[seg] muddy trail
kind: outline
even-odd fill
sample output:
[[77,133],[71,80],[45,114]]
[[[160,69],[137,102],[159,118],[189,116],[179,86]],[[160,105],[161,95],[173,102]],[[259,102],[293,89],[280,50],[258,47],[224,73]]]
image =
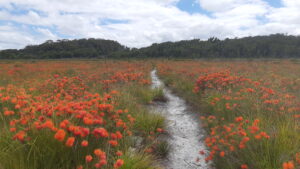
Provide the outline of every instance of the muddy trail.
[[193,112],[189,110],[188,106],[183,99],[173,94],[169,89],[165,87],[163,83],[158,77],[155,70],[151,71],[152,84],[152,88],[162,88],[165,96],[168,102],[156,102],[153,107],[154,111],[162,113],[165,117],[167,121],[167,131],[170,135],[168,141],[171,147],[171,150],[164,164],[165,169],[209,169],[211,168],[209,164],[205,163],[204,156],[199,154],[199,150],[206,150],[204,139],[204,135],[205,131],[201,127],[199,119],[197,115]]

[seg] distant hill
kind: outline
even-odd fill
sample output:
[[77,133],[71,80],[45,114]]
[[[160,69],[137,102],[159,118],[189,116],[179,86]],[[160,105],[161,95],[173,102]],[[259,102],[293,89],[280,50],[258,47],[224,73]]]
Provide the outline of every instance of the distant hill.
[[191,40],[186,40],[175,42],[166,42],[158,44],[156,43],[148,47],[138,49],[136,48],[130,49],[122,45],[115,41],[98,39],[63,40],[60,40],[56,42],[48,41],[40,45],[28,46],[20,50],[12,50],[12,49],[0,51],[0,59],[25,59],[27,58],[42,59],[73,58],[101,58],[105,56],[109,58],[180,58],[300,58],[300,36],[289,36],[281,34],[274,34],[274,35],[239,38],[220,40],[216,38],[211,38],[205,41],[197,39]]
[[88,58],[103,57],[114,52],[128,50],[125,46],[123,46],[116,41],[90,38],[91,39],[67,40],[59,40],[55,42],[51,40],[49,40],[42,44],[38,45],[33,45],[27,46],[23,49],[17,50],[9,49],[0,51],[0,58],[3,59],[48,59],[71,58]]
[[300,36],[288,36],[281,34],[273,34],[275,35],[264,36],[260,36],[240,38],[220,40],[216,38],[211,38],[205,41],[197,39],[191,40],[185,40],[177,42],[167,42],[158,44],[154,44],[148,47],[144,48],[131,50],[130,52],[127,52],[128,57],[150,57],[181,58],[300,58]]

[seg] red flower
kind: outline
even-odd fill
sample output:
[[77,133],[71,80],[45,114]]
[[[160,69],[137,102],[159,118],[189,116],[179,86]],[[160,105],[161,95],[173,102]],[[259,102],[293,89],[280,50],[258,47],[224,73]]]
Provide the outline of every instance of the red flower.
[[243,117],[240,116],[240,117],[235,118],[235,121],[238,122],[239,122],[243,121]]
[[283,169],[294,169],[295,167],[293,162],[291,161],[283,163]]
[[244,165],[241,165],[241,169],[248,169],[248,166],[246,164],[242,164]]
[[93,157],[91,155],[87,155],[85,158],[86,162],[88,163],[92,161]]
[[84,140],[81,142],[81,146],[83,147],[87,147],[88,145],[88,141]]
[[117,151],[116,154],[118,156],[122,156],[124,154],[120,151]]
[[118,142],[115,140],[110,140],[109,143],[110,144],[114,147],[118,145]]
[[56,133],[54,137],[56,140],[57,138],[57,140],[62,142],[64,139],[66,134],[64,130],[63,129],[59,129]]
[[75,137],[69,137],[66,142],[65,145],[68,147],[72,147],[75,141]]
[[120,168],[124,163],[125,162],[121,159],[118,159],[114,165],[114,168]]

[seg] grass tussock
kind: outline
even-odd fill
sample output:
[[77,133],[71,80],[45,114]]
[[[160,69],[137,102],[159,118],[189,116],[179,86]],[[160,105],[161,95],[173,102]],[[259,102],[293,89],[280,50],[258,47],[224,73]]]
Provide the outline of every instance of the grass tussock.
[[194,105],[195,109],[199,111],[203,125],[207,130],[207,136],[205,140],[207,146],[211,151],[205,155],[207,161],[213,161],[215,167],[225,169],[248,168],[262,169],[295,168],[300,167],[300,160],[299,155],[300,149],[299,104],[300,100],[299,93],[299,80],[298,76],[299,67],[298,63],[282,60],[279,63],[254,61],[250,62],[243,61],[239,61],[239,64],[228,62],[190,61],[168,61],[158,66],[159,74],[166,84],[181,96]]
[[[154,94],[150,89],[149,72],[151,68],[151,64],[133,61],[109,61],[105,62],[99,61],[72,61],[68,62],[58,61],[34,61],[36,62],[1,63],[0,76],[0,87],[0,169],[71,169],[118,168],[146,169],[156,168],[153,164],[157,163],[154,153],[143,152],[147,147],[151,146],[160,134],[158,127],[164,127],[164,117],[147,112],[145,105],[153,100]],[[141,145],[137,148],[134,141],[137,136],[143,140]]]

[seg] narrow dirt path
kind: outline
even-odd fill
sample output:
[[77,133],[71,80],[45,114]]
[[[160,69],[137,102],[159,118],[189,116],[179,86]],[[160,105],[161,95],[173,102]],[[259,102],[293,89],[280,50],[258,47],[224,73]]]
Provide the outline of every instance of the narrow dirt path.
[[166,163],[166,169],[210,169],[209,164],[205,164],[204,156],[199,154],[199,150],[204,150],[206,149],[205,145],[203,141],[203,137],[204,129],[201,129],[200,124],[199,118],[197,118],[196,114],[188,110],[188,107],[184,100],[177,96],[173,94],[170,90],[165,87],[163,83],[158,77],[155,70],[151,71],[152,84],[152,88],[157,88],[162,87],[164,94],[168,101],[165,103],[159,103],[153,108],[158,112],[162,112],[168,121],[168,125],[167,130],[170,135],[169,142],[171,146],[171,151],[168,157],[168,161]]

